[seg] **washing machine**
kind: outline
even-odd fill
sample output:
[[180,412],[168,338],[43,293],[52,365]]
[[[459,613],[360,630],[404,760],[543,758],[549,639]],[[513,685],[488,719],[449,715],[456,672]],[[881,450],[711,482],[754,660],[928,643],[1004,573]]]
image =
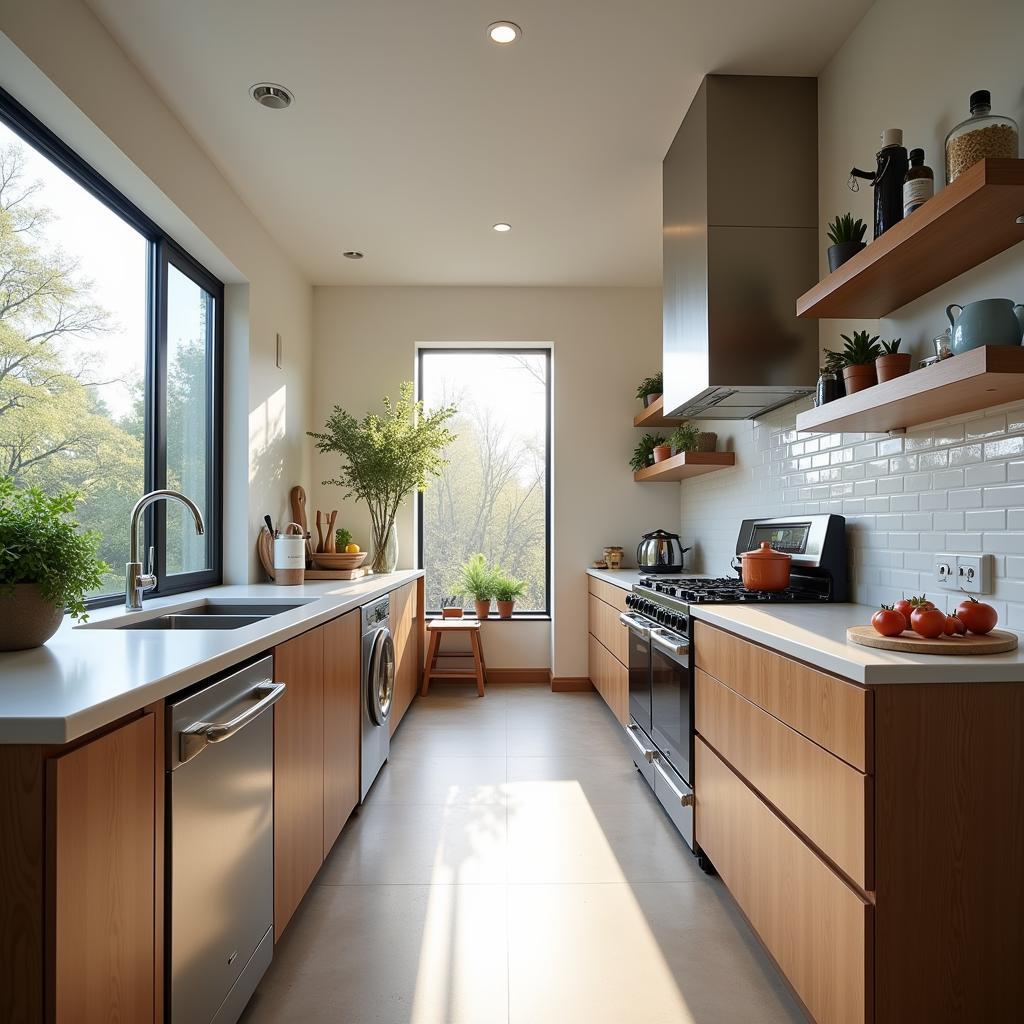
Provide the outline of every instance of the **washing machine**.
[[364,800],[376,777],[389,755],[390,721],[395,679],[395,649],[389,626],[390,598],[386,596],[362,607],[361,677],[362,705],[360,803]]

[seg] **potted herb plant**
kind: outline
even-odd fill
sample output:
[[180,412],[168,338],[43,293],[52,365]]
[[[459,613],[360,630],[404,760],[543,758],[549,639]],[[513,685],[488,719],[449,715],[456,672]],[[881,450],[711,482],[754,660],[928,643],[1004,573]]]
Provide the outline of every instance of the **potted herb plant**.
[[638,386],[636,390],[636,398],[641,399],[644,403],[645,407],[649,406],[655,401],[662,396],[663,390],[663,371],[658,371],[655,375],[645,378]]
[[85,595],[101,587],[109,566],[97,558],[100,537],[95,533],[81,530],[72,517],[80,494],[70,490],[51,496],[34,487],[17,488],[11,477],[0,477],[0,650],[9,651],[40,647],[57,631],[66,610],[76,620],[86,621]]
[[673,455],[688,451],[697,450],[698,440],[701,432],[695,424],[687,422],[676,427],[669,436],[669,442]]
[[513,614],[515,601],[526,591],[526,582],[502,573],[499,573],[495,583],[495,595],[499,619],[511,619]]
[[849,212],[841,216],[837,215],[834,221],[829,224],[827,234],[832,244],[827,251],[829,267],[832,273],[867,245],[863,240],[866,230],[866,224],[859,218],[855,220]]
[[892,341],[880,341],[881,353],[875,361],[877,379],[879,383],[894,379],[907,374],[910,370],[911,364],[911,354],[899,352],[901,338],[897,338]]
[[438,475],[447,462],[442,453],[457,437],[445,424],[456,414],[455,406],[447,406],[425,413],[422,402],[413,401],[413,382],[401,384],[399,399],[394,403],[385,395],[383,414],[369,413],[360,421],[336,405],[322,433],[310,432],[320,453],[341,455],[343,461],[339,476],[323,482],[347,488],[345,497],[366,502],[370,513],[373,549],[372,568],[374,573],[392,572],[397,564],[398,550],[394,526],[399,505],[412,490],[426,490],[429,479]]
[[844,386],[847,394],[852,394],[873,386],[876,382],[875,360],[880,353],[878,336],[872,336],[866,331],[855,331],[852,337],[843,334],[844,346],[842,353]]
[[640,439],[634,450],[630,462],[631,468],[635,471],[639,471],[651,465],[655,460],[654,454],[657,447],[665,444],[665,439],[657,434],[646,433]]
[[479,553],[472,556],[460,569],[460,585],[463,591],[473,597],[477,618],[482,621],[489,617],[491,603],[496,594],[497,575],[494,569],[488,565],[484,555]]
[[461,594],[452,594],[441,597],[441,612],[443,618],[462,618],[464,613]]

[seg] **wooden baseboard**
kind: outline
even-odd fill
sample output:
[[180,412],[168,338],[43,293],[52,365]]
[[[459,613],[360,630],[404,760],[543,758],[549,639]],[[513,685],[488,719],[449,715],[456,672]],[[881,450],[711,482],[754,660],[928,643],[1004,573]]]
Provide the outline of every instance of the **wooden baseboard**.
[[486,679],[488,684],[536,684],[547,685],[550,679],[550,670],[546,668],[492,668],[488,667],[486,671]]
[[595,689],[591,680],[587,677],[559,677],[551,676],[550,687],[552,692],[580,692],[591,691]]

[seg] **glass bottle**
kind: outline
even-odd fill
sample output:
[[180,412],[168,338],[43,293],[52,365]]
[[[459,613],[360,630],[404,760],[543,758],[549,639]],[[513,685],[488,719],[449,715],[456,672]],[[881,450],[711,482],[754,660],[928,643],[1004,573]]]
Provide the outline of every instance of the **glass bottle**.
[[814,405],[819,407],[843,396],[839,386],[837,373],[829,369],[823,369],[818,379]]
[[971,117],[958,124],[948,133],[945,143],[945,182],[949,184],[980,160],[988,158],[1017,158],[1019,151],[1018,124],[1009,116],[992,114],[989,90],[979,90],[970,95]]
[[934,176],[932,168],[924,164],[924,149],[916,148],[910,151],[909,157],[910,165],[904,177],[903,186],[903,217],[908,216],[934,196]]

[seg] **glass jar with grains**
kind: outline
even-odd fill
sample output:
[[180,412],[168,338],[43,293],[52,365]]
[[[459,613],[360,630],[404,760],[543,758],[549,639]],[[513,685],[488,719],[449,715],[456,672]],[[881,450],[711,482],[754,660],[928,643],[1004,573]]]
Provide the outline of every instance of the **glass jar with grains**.
[[1018,124],[1008,116],[991,114],[990,92],[986,90],[979,90],[970,95],[971,116],[953,128],[946,137],[945,148],[945,161],[946,183],[949,184],[980,160],[988,158],[1018,158]]

